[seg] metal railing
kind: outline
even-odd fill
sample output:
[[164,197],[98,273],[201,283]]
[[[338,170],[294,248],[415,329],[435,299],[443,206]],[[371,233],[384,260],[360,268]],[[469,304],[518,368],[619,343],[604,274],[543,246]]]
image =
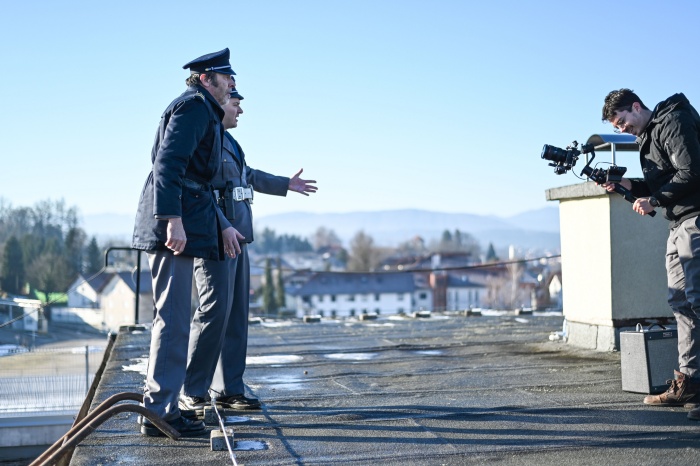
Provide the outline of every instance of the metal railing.
[[104,346],[80,346],[60,348],[44,348],[30,349],[19,346],[13,351],[6,351],[0,358],[0,417],[26,412],[39,411],[76,411],[80,408],[104,354]]

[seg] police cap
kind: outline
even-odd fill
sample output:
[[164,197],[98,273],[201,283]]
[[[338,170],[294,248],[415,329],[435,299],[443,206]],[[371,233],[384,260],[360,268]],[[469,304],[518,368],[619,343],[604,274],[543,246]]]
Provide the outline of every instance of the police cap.
[[184,70],[189,68],[192,73],[202,73],[213,72],[230,75],[235,75],[235,73],[232,69],[229,61],[230,53],[228,47],[220,51],[204,55],[193,60],[182,66]]
[[236,98],[240,100],[243,100],[244,98],[243,96],[239,94],[237,90],[235,88],[231,90],[230,94],[230,98]]

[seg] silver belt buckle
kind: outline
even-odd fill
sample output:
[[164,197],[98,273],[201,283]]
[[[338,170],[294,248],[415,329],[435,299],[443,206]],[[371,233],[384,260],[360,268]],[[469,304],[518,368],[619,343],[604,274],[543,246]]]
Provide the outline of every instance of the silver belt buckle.
[[245,199],[244,195],[244,191],[242,187],[235,187],[233,191],[233,196],[234,200],[238,201],[242,201]]

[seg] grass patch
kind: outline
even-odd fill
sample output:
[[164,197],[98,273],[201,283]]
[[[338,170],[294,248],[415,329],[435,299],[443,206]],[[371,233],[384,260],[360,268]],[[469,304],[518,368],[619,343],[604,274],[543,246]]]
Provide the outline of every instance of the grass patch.
[[52,305],[67,305],[68,297],[66,293],[49,293],[48,300],[45,293],[36,290],[32,290],[32,293],[36,299],[38,299],[44,304],[51,302]]

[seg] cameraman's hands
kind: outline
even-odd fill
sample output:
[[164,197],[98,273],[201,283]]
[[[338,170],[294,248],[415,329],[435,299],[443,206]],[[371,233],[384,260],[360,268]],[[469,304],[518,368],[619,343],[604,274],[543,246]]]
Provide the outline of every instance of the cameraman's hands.
[[655,208],[651,205],[649,201],[650,197],[642,197],[644,198],[639,198],[634,202],[633,206],[633,210],[641,215],[646,215],[655,210]]
[[[623,177],[619,183],[616,184],[619,184],[628,190],[632,190],[632,186],[630,180]],[[606,182],[601,185],[606,191],[610,192],[614,192],[615,184],[617,183]]]

